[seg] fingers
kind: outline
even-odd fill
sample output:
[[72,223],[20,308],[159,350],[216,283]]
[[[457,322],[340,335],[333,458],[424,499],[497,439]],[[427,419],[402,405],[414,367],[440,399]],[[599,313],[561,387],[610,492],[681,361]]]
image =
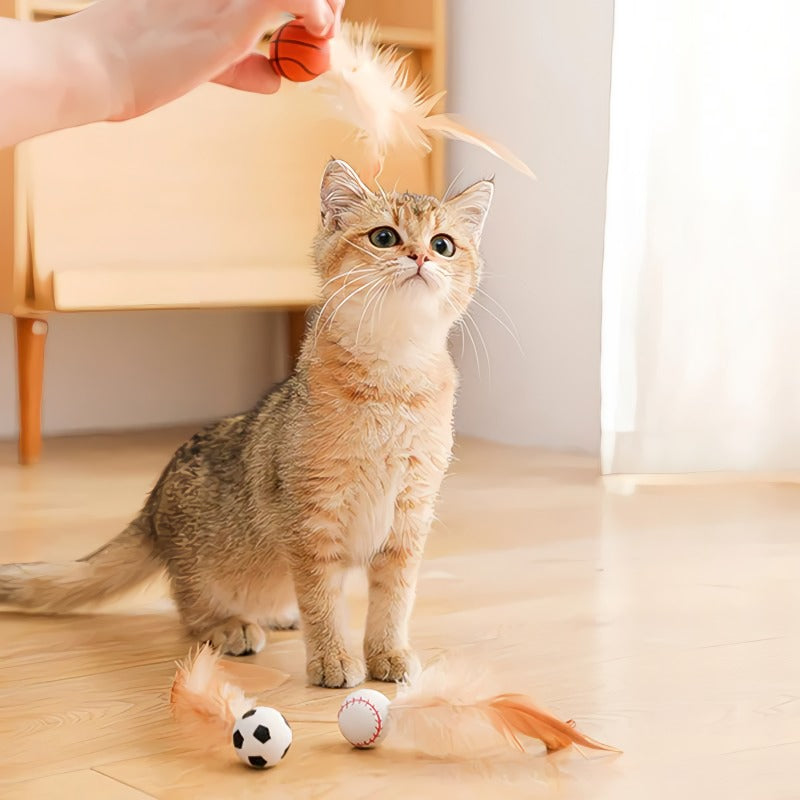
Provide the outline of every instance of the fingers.
[[280,78],[273,69],[268,58],[264,55],[259,53],[253,53],[230,67],[215,78],[213,82],[245,91],[263,94],[271,94],[276,92],[280,85]]
[[334,17],[334,22],[332,30],[330,32],[330,37],[335,37],[339,32],[341,24],[341,17],[345,2],[345,0],[327,0],[329,6]]
[[344,0],[283,0],[282,5],[285,10],[297,17],[301,17],[306,28],[311,34],[325,38],[331,38],[338,32]]

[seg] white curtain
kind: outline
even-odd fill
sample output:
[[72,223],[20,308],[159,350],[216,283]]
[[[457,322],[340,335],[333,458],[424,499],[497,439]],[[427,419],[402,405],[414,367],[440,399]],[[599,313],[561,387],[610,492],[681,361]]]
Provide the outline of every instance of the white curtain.
[[612,66],[610,154],[603,287],[602,380],[603,472],[655,473],[718,470],[778,470],[800,468],[800,0],[616,0]]

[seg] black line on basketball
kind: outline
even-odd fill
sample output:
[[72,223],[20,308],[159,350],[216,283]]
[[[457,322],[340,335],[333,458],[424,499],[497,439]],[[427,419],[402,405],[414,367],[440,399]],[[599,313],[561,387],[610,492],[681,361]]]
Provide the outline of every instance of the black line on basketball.
[[284,56],[279,59],[276,52],[276,61],[290,62],[295,64],[303,70],[309,75],[313,77],[317,77],[322,73],[317,73],[312,71],[301,62],[299,60],[289,57]]
[[279,36],[276,40],[276,42],[299,45],[307,47],[318,50],[318,51],[322,49],[319,45],[309,42],[293,39],[289,39]]
[[288,79],[288,77],[280,65],[279,51],[278,46],[280,41],[280,37],[278,34],[270,43],[271,47],[274,48],[271,53],[271,63],[275,71],[282,77]]

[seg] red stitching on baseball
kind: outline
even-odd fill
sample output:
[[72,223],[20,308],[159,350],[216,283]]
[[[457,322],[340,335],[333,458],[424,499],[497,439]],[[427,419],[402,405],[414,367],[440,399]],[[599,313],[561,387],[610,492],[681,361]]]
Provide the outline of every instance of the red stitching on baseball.
[[358,697],[347,700],[339,710],[338,718],[344,710],[358,703],[366,706],[372,710],[376,724],[371,738],[365,741],[361,741],[354,743],[357,746],[365,747],[375,742],[380,735],[383,726],[381,716],[375,705],[367,699],[362,697]]

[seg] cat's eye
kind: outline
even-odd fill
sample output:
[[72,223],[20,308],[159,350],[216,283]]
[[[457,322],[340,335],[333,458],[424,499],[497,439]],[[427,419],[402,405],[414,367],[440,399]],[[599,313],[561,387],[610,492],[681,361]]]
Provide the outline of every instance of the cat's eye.
[[445,257],[451,257],[454,255],[456,248],[452,239],[448,235],[440,234],[434,237],[431,241],[431,248],[438,254]]
[[400,236],[392,227],[384,226],[372,230],[369,234],[369,241],[376,247],[386,249],[400,244]]

